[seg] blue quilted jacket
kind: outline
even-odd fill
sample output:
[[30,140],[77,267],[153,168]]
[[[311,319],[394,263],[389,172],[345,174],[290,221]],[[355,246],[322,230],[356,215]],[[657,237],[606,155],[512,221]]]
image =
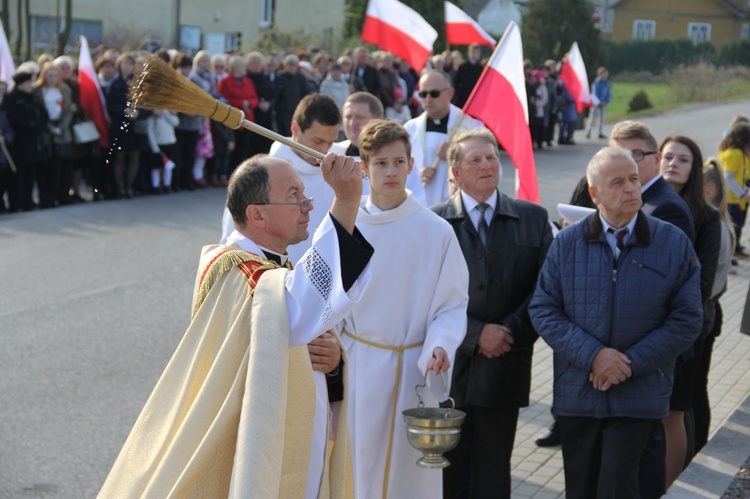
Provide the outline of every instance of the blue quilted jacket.
[[[541,272],[529,310],[533,326],[554,351],[554,389],[553,410],[557,415],[600,418],[623,417],[659,419],[667,416],[672,387],[675,359],[690,347],[701,331],[702,313],[700,286],[700,267],[691,243],[684,233],[672,225],[642,213],[638,214],[633,235],[625,245],[616,268],[613,251],[607,242],[598,212],[560,232],[552,244]],[[632,377],[604,392],[596,390],[588,379],[594,357],[604,347],[616,348],[631,360]]]

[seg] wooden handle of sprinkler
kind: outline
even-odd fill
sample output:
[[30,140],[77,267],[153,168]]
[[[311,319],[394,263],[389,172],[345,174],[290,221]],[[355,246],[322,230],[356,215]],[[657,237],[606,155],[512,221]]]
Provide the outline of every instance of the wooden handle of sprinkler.
[[242,127],[259,134],[265,137],[279,142],[286,145],[300,153],[306,154],[315,158],[321,160],[326,156],[317,151],[292,140],[246,119],[245,118],[241,124]]
[[[240,110],[216,100],[214,111],[208,116],[212,119],[218,121],[227,126],[234,129],[242,127],[272,140],[274,140],[286,145],[296,151],[310,156],[317,159],[322,160],[326,155],[292,140],[244,118],[244,113]],[[362,175],[363,180],[369,177],[363,170]]]

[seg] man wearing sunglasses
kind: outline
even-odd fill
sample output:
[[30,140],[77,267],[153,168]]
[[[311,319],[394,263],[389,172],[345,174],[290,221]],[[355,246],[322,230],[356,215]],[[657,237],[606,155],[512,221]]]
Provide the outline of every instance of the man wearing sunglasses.
[[424,111],[422,115],[409,121],[404,125],[411,138],[412,159],[414,159],[415,169],[419,174],[425,190],[425,205],[430,206],[448,199],[448,166],[446,160],[446,154],[450,137],[461,131],[471,130],[483,125],[480,122],[464,114],[461,109],[451,104],[454,93],[450,79],[443,71],[429,70],[419,79],[419,93]]

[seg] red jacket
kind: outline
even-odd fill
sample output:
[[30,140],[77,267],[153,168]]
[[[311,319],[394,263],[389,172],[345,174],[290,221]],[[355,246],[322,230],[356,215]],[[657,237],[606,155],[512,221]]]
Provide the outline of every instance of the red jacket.
[[[245,76],[241,77],[241,85],[237,81],[230,73],[220,80],[218,87],[218,92],[228,101],[230,105],[239,109],[245,111],[245,118],[250,121],[254,121],[253,109],[257,107],[259,103],[259,99],[255,90],[252,80]],[[249,102],[247,109],[243,106],[244,100]]]

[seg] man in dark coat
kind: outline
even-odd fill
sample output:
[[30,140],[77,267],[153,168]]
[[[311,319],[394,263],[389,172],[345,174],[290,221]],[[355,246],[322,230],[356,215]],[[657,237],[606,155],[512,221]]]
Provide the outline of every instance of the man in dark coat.
[[[247,72],[247,77],[252,80],[259,99],[258,107],[254,111],[255,123],[270,130],[273,129],[273,109],[276,99],[276,95],[274,85],[264,70],[264,58],[262,54],[258,52],[251,52],[246,56]],[[256,133],[250,145],[249,157],[259,153],[267,154],[270,150],[271,145],[273,141]]]
[[297,106],[300,102],[310,91],[308,86],[307,79],[298,69],[299,59],[296,55],[289,54],[284,59],[285,70],[277,74],[275,81],[275,95],[277,96],[276,109],[277,130],[279,134],[287,137],[291,135],[291,123],[294,112]]
[[353,72],[354,76],[361,78],[365,86],[366,91],[380,98],[382,94],[381,83],[380,77],[377,69],[369,64],[369,52],[363,47],[359,47],[354,50],[353,55],[355,66]]
[[452,104],[462,109],[482,73],[484,66],[481,62],[481,47],[477,44],[470,44],[468,51],[468,60],[460,65],[457,70],[455,77],[454,84],[455,91]]
[[11,211],[21,210],[28,211],[35,207],[32,196],[34,182],[39,175],[45,175],[42,169],[49,156],[49,147],[45,140],[45,134],[49,120],[48,114],[39,94],[33,92],[32,75],[28,73],[16,73],[13,77],[15,87],[4,100],[2,105],[7,114],[8,120],[15,136],[11,149],[11,153],[18,169],[15,176],[15,187],[9,196]]
[[467,413],[458,447],[446,455],[452,465],[443,471],[444,498],[466,497],[509,498],[511,490],[510,461],[513,448],[519,408],[528,406],[533,346],[538,336],[531,325],[527,308],[552,238],[546,210],[535,204],[512,199],[498,191],[499,159],[497,141],[488,129],[480,128],[456,136],[448,151],[448,161],[460,189],[448,200],[433,207],[433,211],[449,222],[456,233],[470,272],[467,334],[456,355],[451,392],[458,408]]

